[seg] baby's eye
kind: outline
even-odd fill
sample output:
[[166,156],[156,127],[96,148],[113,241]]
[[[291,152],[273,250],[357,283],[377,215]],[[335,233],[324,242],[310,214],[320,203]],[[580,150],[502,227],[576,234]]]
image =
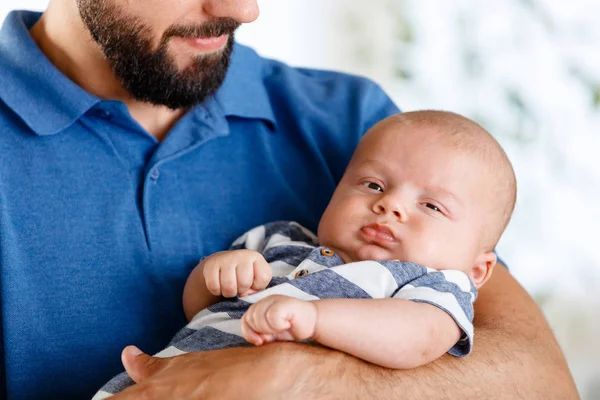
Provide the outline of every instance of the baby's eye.
[[368,188],[374,190],[381,192],[383,192],[383,190],[381,186],[376,183],[372,182],[364,182],[363,185]]
[[441,214],[441,210],[438,207],[433,204],[429,203],[425,203],[425,206],[428,208],[432,209],[433,211],[440,212]]

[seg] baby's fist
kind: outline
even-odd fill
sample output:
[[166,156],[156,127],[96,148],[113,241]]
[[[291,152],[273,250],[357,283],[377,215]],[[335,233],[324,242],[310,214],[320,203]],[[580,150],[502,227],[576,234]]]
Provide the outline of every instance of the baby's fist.
[[255,251],[249,250],[235,250],[216,253],[206,258],[203,262],[203,272],[207,288],[210,293],[216,296],[221,295],[228,298],[252,293],[266,288],[271,279],[272,275],[271,269],[269,265],[261,254]]
[[281,295],[271,295],[253,304],[243,316],[241,322],[242,334],[247,341],[258,346],[273,341],[285,341],[302,340],[310,338],[314,335],[317,317],[317,308],[313,302]]

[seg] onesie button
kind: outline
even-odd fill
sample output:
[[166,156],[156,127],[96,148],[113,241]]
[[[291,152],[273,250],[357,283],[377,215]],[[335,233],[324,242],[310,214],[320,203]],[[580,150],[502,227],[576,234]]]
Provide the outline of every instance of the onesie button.
[[302,270],[297,271],[295,275],[295,278],[299,278],[304,276],[308,274],[309,273],[306,269],[302,269]]
[[335,253],[331,250],[327,248],[322,248],[321,251],[321,255],[328,257],[330,257],[334,255]]

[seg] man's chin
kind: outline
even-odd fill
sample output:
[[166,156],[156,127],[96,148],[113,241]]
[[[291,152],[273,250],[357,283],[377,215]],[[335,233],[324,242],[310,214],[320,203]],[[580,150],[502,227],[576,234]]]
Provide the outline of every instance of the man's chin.
[[216,66],[222,63],[222,58],[225,57],[224,50],[219,50],[207,53],[205,52],[196,51],[183,47],[171,46],[168,51],[169,57],[172,62],[172,66],[175,67],[179,74],[184,74],[196,69],[198,64],[201,63],[205,68],[211,66]]
[[174,110],[191,107],[201,103],[218,89],[224,80],[228,65],[227,54],[213,54],[214,60],[189,56],[180,56],[186,66],[178,67],[174,59],[170,59],[170,65],[164,64],[164,69],[157,65],[148,69],[148,73],[139,75],[132,75],[127,71],[123,71],[128,74],[120,77],[125,84],[125,88],[130,94],[132,98],[158,106],[164,106]]

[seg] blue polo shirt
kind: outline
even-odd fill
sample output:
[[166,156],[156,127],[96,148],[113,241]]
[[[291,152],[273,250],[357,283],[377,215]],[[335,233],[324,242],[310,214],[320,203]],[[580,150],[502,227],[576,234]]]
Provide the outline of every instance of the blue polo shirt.
[[216,94],[188,112],[160,144],[137,123],[121,101],[104,100],[84,91],[60,72],[45,57],[27,32],[41,14],[15,11],[7,17],[0,32],[0,281],[2,352],[0,397],[15,400],[47,398],[68,400],[89,398],[110,377],[122,370],[119,354],[124,346],[134,343],[150,354],[164,347],[175,332],[185,325],[181,296],[186,277],[201,257],[226,248],[236,237],[253,227],[276,220],[296,220],[313,231],[361,135],[377,121],[398,111],[388,97],[369,80],[337,73],[293,68],[261,57],[247,47],[236,45],[226,80]]

